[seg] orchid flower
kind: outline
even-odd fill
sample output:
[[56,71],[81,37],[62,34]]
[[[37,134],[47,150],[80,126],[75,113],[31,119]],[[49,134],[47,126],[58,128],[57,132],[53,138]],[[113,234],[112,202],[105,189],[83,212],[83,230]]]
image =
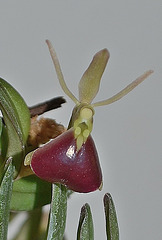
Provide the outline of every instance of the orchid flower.
[[92,61],[80,80],[78,88],[79,90],[79,99],[77,99],[67,86],[63,76],[59,62],[55,51],[50,41],[46,40],[55,68],[60,85],[67,96],[70,97],[75,104],[69,125],[68,130],[47,144],[26,156],[25,165],[31,164],[30,165],[33,171],[37,176],[47,181],[54,183],[60,183],[65,185],[76,192],[89,192],[102,188],[102,175],[97,152],[94,142],[91,136],[91,132],[93,128],[93,124],[94,108],[100,106],[108,105],[118,100],[126,95],[149,76],[154,71],[149,70],[135,80],[121,91],[108,99],[94,103],[92,102],[98,93],[100,85],[100,81],[108,61],[110,55],[107,49],[103,49],[95,54]]

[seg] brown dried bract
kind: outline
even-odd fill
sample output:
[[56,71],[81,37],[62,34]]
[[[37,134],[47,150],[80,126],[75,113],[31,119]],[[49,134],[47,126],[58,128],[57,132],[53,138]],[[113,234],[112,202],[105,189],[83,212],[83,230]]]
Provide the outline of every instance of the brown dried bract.
[[28,145],[30,145],[35,148],[36,147],[37,147],[41,144],[43,144],[56,137],[65,131],[65,129],[63,125],[56,123],[56,121],[52,119],[46,118],[35,116],[36,117],[31,118],[31,126],[29,134]]

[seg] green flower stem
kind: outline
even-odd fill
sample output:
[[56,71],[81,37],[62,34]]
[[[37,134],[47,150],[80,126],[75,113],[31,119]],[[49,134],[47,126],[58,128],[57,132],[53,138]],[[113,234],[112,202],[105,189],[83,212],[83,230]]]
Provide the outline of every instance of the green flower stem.
[[7,240],[8,223],[9,219],[10,207],[10,203],[12,191],[13,181],[14,169],[14,165],[13,167],[12,161],[11,161],[8,166],[7,170],[6,171],[0,187],[0,239]]
[[50,215],[48,231],[47,240],[63,240],[64,233],[65,229],[66,220],[67,204],[67,188],[64,186],[60,184],[53,184],[52,200],[51,204]]

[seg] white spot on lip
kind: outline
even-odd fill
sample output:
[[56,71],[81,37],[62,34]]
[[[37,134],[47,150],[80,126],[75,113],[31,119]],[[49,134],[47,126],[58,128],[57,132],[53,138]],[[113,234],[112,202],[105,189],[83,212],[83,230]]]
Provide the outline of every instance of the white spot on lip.
[[66,153],[66,156],[70,158],[73,158],[75,150],[75,146],[73,146],[71,145],[68,149]]

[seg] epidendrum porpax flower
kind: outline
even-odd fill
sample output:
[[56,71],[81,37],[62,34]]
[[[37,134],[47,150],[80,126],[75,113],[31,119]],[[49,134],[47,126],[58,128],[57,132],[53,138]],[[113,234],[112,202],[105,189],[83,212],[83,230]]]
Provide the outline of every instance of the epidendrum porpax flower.
[[150,75],[154,71],[150,70],[142,75],[121,91],[109,99],[95,103],[92,102],[98,92],[101,78],[107,64],[109,57],[109,53],[107,49],[104,49],[95,54],[92,61],[79,82],[79,101],[68,88],[65,82],[56,53],[49,40],[46,40],[57,74],[61,86],[66,95],[67,95],[73,100],[75,104],[69,125],[68,130],[45,145],[28,154],[25,160],[25,165],[30,165],[34,173],[40,178],[53,183],[60,183],[77,192],[91,192],[102,188],[102,174],[97,151],[93,140],[91,136],[91,132],[93,127],[93,123],[94,107],[107,105],[116,101],[123,97]]

